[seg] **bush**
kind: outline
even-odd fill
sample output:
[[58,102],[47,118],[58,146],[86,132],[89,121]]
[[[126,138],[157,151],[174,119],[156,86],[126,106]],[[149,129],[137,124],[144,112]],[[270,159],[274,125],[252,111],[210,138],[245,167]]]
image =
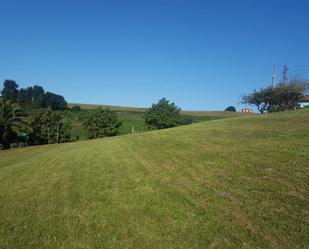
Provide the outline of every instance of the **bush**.
[[83,125],[88,132],[89,139],[99,138],[109,136],[115,136],[119,134],[119,130],[118,130],[121,125],[121,122],[119,122],[117,116],[116,112],[113,111],[107,108],[106,109],[98,108],[98,109],[89,113],[84,122]]
[[234,106],[230,106],[228,107],[223,111],[236,112],[236,108]]
[[45,97],[45,107],[49,107],[53,110],[64,110],[67,106],[67,102],[65,100],[63,96],[55,94],[50,92],[46,92]]
[[177,107],[174,103],[169,103],[169,101],[164,98],[162,98],[157,104],[153,104],[152,107],[147,110],[146,111],[144,115],[145,119],[145,123],[147,124],[149,129],[161,129],[174,127],[178,125],[180,121],[180,113],[181,109]]
[[44,144],[59,143],[68,142],[71,137],[71,122],[65,118],[64,113],[53,111],[49,108],[33,112],[31,116],[31,123],[32,131],[30,134],[30,144],[34,145],[35,144]]

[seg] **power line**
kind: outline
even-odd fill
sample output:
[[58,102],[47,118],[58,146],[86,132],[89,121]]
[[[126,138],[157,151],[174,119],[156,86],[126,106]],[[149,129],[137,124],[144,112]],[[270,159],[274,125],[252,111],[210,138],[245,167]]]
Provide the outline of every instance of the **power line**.
[[290,64],[281,65],[275,64],[274,67],[272,77],[272,86],[273,88],[276,84],[276,80],[279,72],[282,75],[277,78],[281,78],[280,82],[278,83],[280,84],[284,84],[287,82],[288,78],[288,74],[287,72],[289,71],[291,75],[295,75],[293,76],[294,78],[297,72],[299,74],[298,78],[301,75],[304,75],[300,77],[302,77],[303,77],[308,74],[309,70],[309,65],[303,64],[294,65]]
[[287,65],[275,65],[278,67],[286,67],[284,66],[291,67],[309,67],[309,65],[291,65],[285,64]]

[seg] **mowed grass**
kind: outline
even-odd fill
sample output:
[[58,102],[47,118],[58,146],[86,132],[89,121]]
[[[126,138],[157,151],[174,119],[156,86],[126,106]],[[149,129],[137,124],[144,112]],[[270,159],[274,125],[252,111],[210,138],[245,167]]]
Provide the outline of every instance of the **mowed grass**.
[[0,152],[0,248],[189,248],[308,248],[309,236],[309,111],[255,116],[251,116],[223,119],[170,129],[125,136],[64,144],[33,147]]

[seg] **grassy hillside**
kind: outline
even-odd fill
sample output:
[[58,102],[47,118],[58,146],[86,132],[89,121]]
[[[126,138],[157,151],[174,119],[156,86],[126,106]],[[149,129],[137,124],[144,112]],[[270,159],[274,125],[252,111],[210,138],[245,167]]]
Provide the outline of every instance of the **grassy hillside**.
[[[88,138],[87,132],[82,125],[82,121],[88,111],[94,110],[100,106],[104,108],[108,107],[109,108],[117,112],[118,119],[122,122],[122,126],[120,129],[120,134],[131,134],[133,125],[135,132],[143,132],[146,130],[146,126],[144,122],[144,116],[145,108],[125,107],[120,106],[102,105],[80,104],[69,103],[67,107],[79,106],[82,108],[82,112],[75,112],[71,118],[72,126],[72,131],[71,133],[73,141],[78,136],[80,140],[84,140]],[[195,122],[209,121],[224,118],[232,117],[254,115],[250,114],[238,112],[230,112],[198,111],[183,111],[182,114],[192,117]]]
[[70,103],[69,102],[68,107],[71,108],[74,106],[79,106],[82,108],[80,109],[89,110],[95,109],[99,107],[105,108],[109,108],[116,111],[130,111],[139,112],[143,112],[147,109],[144,108],[132,107],[119,106],[107,105],[87,104],[74,103]]
[[0,152],[0,248],[189,248],[307,248],[309,240],[309,110],[300,112],[223,119],[170,129],[111,138],[57,145],[51,145]]
[[[119,130],[121,135],[126,134],[128,134],[132,132],[132,126],[134,126],[135,131],[138,132],[143,132],[145,131],[145,127],[143,115],[143,112],[129,111],[119,111],[119,110],[115,112],[117,112],[117,116],[120,121],[121,121],[122,125]],[[70,118],[72,123],[72,128],[71,135],[74,140],[76,136],[79,136],[79,139],[82,140],[88,139],[88,134],[86,130],[84,129],[83,124],[83,120],[86,116],[88,114],[88,110],[83,110],[81,111],[72,113],[72,117]]]
[[[120,106],[106,105],[86,104],[73,103],[69,103],[67,107],[71,108],[74,106],[79,106],[84,110],[91,110],[95,109],[99,107],[105,108],[109,108],[112,110],[116,111],[129,112],[133,112],[138,113],[136,112],[144,113],[144,111],[148,108],[130,107]],[[182,111],[182,113],[188,115],[204,117],[204,116],[219,117],[228,117],[245,116],[252,115],[249,113],[235,112],[215,111]]]

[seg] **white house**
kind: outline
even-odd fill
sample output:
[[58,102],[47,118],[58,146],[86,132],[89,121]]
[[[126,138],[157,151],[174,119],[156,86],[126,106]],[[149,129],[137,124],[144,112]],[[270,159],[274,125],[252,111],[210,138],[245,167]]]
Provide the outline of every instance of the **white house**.
[[300,107],[303,108],[306,106],[309,106],[309,94],[305,95],[301,98],[300,104]]

